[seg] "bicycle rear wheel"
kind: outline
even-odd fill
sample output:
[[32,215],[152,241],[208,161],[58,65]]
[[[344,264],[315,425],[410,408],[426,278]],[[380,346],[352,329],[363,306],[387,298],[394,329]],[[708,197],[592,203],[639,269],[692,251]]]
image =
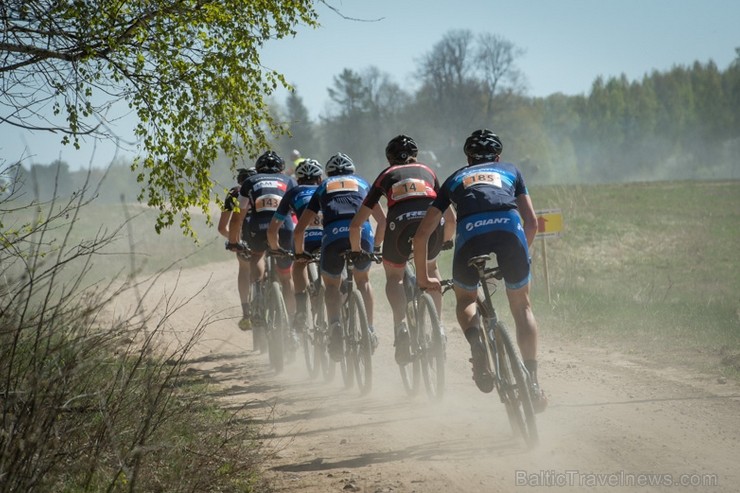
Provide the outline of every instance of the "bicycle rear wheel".
[[252,327],[252,338],[253,350],[258,351],[262,354],[268,352],[268,344],[265,327],[265,303],[264,282],[257,281],[252,284],[251,291],[250,311],[251,309],[250,319]]
[[[351,388],[355,382],[355,377],[354,372],[355,368],[354,361],[355,358],[354,351],[350,343],[349,318],[349,301],[347,300],[341,309],[341,326],[342,324],[341,355],[339,365],[345,390]],[[330,326],[329,332],[332,331]]]
[[270,366],[278,373],[283,370],[285,361],[284,356],[284,333],[288,325],[288,316],[280,285],[277,281],[270,284],[267,296],[267,311],[266,330],[267,334]]
[[421,358],[422,354],[421,337],[417,319],[418,315],[418,302],[410,297],[407,306],[407,322],[409,337],[409,348],[411,359],[409,363],[403,364],[398,363],[399,370],[404,388],[409,396],[414,396],[418,393],[422,379]]
[[358,387],[362,395],[368,394],[372,387],[372,346],[370,338],[369,327],[365,305],[361,293],[357,290],[353,290],[350,295],[349,310],[349,345],[351,346],[352,362],[354,365],[354,372]]
[[329,382],[333,380],[336,369],[336,363],[329,357],[328,350],[328,327],[325,303],[325,290],[322,284],[312,299],[313,332],[314,336],[314,351],[315,371],[317,375],[321,373],[325,381]]
[[421,349],[420,366],[428,396],[433,399],[441,399],[444,393],[445,385],[445,377],[446,341],[439,320],[433,299],[428,293],[424,293],[419,299],[419,325],[419,338]]
[[499,393],[506,407],[511,426],[525,441],[530,448],[537,445],[539,439],[534,410],[532,405],[529,382],[527,381],[521,360],[515,349],[505,325],[500,320],[495,326],[495,336],[498,342],[497,349],[499,357],[501,387]]

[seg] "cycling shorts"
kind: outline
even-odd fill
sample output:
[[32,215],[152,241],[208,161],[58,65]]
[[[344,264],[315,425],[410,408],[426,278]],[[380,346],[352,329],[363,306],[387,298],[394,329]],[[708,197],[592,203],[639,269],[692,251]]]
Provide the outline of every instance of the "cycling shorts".
[[[325,226],[324,231],[324,236],[321,249],[321,258],[320,265],[322,274],[332,277],[337,278],[341,277],[345,265],[345,261],[341,254],[351,248],[349,237],[349,227],[350,219],[335,221]],[[366,221],[361,230],[361,248],[366,251],[373,251],[374,238],[370,224]],[[371,259],[365,259],[354,264],[354,269],[360,272],[364,272],[370,269],[371,263]]]
[[318,253],[321,248],[323,236],[323,230],[319,229],[306,229],[304,236],[304,251],[311,254]]
[[[267,238],[267,223],[263,226],[261,223],[256,231],[250,230],[247,242],[250,249],[255,252],[263,252],[269,249]],[[281,248],[292,251],[293,247],[293,231],[281,227],[278,231],[278,243]],[[289,269],[292,265],[292,260],[288,257],[277,257],[277,264],[280,270]]]
[[[418,210],[418,203],[398,203],[392,210],[392,217],[388,215],[383,246],[383,262],[396,267],[403,267],[410,257],[412,252],[412,239],[421,221],[426,214],[426,209]],[[438,226],[429,238],[427,256],[428,260],[435,260],[442,248],[444,219],[443,218]]]
[[527,243],[520,217],[515,209],[505,211],[492,211],[470,215],[458,220],[455,250],[453,260],[453,280],[456,285],[467,290],[476,290],[478,285],[478,274],[475,268],[466,264],[473,257],[493,253],[502,272],[506,287],[510,289],[517,289],[527,285],[530,279],[530,263]]

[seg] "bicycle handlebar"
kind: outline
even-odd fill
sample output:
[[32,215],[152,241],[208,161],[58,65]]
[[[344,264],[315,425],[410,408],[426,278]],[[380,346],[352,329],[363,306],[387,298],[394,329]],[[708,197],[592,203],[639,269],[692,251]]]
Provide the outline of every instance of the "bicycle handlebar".
[[346,250],[339,255],[347,261],[348,260],[354,263],[360,260],[368,259],[376,263],[382,262],[382,257],[377,253],[364,251],[364,250],[357,252],[350,250]]

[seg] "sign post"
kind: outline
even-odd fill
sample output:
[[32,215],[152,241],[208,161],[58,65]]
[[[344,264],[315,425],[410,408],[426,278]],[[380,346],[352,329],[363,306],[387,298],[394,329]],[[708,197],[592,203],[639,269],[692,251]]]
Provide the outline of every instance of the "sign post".
[[552,303],[547,258],[547,247],[546,239],[549,237],[555,237],[559,236],[562,230],[563,224],[562,214],[560,209],[548,209],[546,210],[536,211],[538,226],[536,237],[541,239],[542,243],[542,252],[544,271],[548,300],[549,303]]

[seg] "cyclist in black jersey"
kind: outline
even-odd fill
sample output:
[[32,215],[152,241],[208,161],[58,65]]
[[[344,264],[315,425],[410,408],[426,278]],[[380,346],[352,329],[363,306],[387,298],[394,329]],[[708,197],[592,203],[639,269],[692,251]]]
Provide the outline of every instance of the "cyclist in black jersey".
[[[225,199],[222,209],[218,224],[218,232],[228,240],[229,238],[229,225],[232,215],[238,210],[239,206],[238,198],[241,185],[245,179],[257,173],[255,168],[238,168],[236,180],[238,185],[230,189]],[[247,331],[250,327],[249,314],[249,287],[250,281],[249,262],[236,253],[239,267],[238,272],[238,289],[242,311],[242,317],[238,324],[239,328]],[[245,242],[249,230],[245,220],[242,225],[241,239]]]
[[[239,197],[240,215],[233,214],[229,226],[229,248],[236,251],[245,248],[238,242],[241,225],[248,214],[249,233],[246,239],[250,255],[250,278],[252,282],[262,279],[265,274],[264,254],[268,247],[267,238],[267,228],[283,196],[290,190],[297,185],[294,179],[283,174],[284,160],[272,151],[267,151],[258,158],[255,164],[256,174],[245,179],[240,188]],[[287,312],[292,316],[295,310],[295,304],[291,274],[292,260],[287,257],[277,258],[277,271],[283,290]],[[294,225],[292,221],[286,221],[279,230],[280,247],[290,251],[292,247]]]
[[[276,250],[280,249],[279,240],[279,230],[284,221],[291,221],[302,214],[314,193],[322,181],[323,167],[319,162],[313,159],[308,158],[302,160],[295,170],[295,176],[299,184],[284,195],[269,225],[267,235],[269,245],[271,249]],[[305,328],[308,303],[308,297],[306,290],[308,283],[307,262],[294,262],[292,273],[295,297],[296,309],[294,324],[295,330],[301,330]],[[304,235],[304,250],[309,254],[319,253],[323,235],[323,228],[319,214],[313,222],[307,226]]]
[[484,344],[479,338],[480,321],[476,307],[478,276],[476,269],[467,265],[468,260],[475,256],[491,253],[495,254],[504,279],[509,306],[516,325],[517,339],[524,363],[534,382],[535,410],[543,411],[547,402],[537,380],[537,349],[538,329],[529,298],[530,264],[529,250],[537,231],[537,218],[521,173],[513,164],[499,161],[502,147],[501,139],[491,131],[484,129],[473,132],[463,145],[468,165],[456,171],[445,181],[418,228],[414,241],[415,259],[418,286],[427,289],[440,289],[439,279],[428,275],[426,270],[427,242],[443,213],[452,204],[457,210],[457,228],[453,266],[453,279],[457,302],[456,311],[457,318],[471,346],[474,380],[482,391],[492,390],[493,377],[486,369]]
[[[350,224],[350,239],[353,251],[360,251],[360,227],[370,216],[381,197],[385,197],[387,202],[386,227],[382,255],[386,280],[385,293],[393,311],[395,359],[400,364],[406,364],[410,361],[409,334],[406,319],[407,298],[403,285],[405,265],[410,257],[412,248],[411,239],[432,200],[436,198],[439,185],[436,174],[425,164],[417,162],[418,146],[412,138],[405,135],[398,135],[388,142],[385,151],[389,166],[379,174],[373,183],[359,210]],[[444,240],[449,240],[454,232],[454,216],[449,208],[444,217],[439,223],[428,243],[429,270],[435,277],[439,277],[436,258],[440,251]],[[432,292],[438,313],[441,313],[441,291]]]

